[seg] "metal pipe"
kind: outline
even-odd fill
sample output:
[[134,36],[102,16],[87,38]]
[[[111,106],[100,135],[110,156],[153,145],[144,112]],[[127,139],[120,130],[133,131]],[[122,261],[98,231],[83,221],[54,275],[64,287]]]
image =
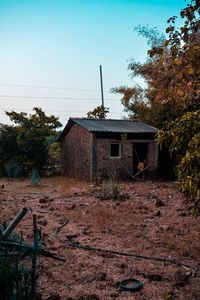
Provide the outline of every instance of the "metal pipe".
[[17,214],[13,220],[4,231],[2,234],[3,238],[7,238],[12,232],[18,224],[26,214],[28,211],[28,209],[26,208],[22,208],[18,214]]

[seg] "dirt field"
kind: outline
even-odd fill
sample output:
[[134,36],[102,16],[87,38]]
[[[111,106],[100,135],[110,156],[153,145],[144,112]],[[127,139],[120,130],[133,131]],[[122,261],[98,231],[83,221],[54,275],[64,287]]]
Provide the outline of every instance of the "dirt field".
[[[120,300],[131,299],[144,300],[153,299],[157,300],[162,299],[166,300],[173,299],[195,300],[200,299],[200,272],[165,262],[152,260],[138,259],[128,256],[116,255],[112,253],[88,251],[70,247],[63,241],[69,241],[80,245],[84,245],[145,256],[173,259],[190,266],[200,268],[200,219],[189,216],[184,206],[184,197],[177,192],[173,183],[160,182],[137,182],[121,183],[122,189],[130,197],[125,200],[103,200],[98,197],[101,193],[101,188],[92,185],[63,178],[42,179],[41,186],[31,187],[29,181],[8,181],[0,178],[0,186],[5,185],[0,190],[0,212],[1,220],[9,222],[23,206],[32,209],[23,219],[17,228],[18,233],[22,231],[25,240],[33,239],[32,220],[32,213],[37,215],[38,226],[41,230],[43,247],[48,250],[66,258],[65,263],[48,258],[39,258],[39,275],[38,286],[44,300],[53,295],[50,299],[76,300],[115,299]],[[119,290],[119,282],[128,278],[133,278],[143,282],[144,286],[134,293]]]

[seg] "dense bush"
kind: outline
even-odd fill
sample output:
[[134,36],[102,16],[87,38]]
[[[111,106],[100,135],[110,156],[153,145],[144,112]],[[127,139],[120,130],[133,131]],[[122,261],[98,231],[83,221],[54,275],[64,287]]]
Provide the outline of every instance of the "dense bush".
[[[26,113],[6,112],[9,117],[15,124],[15,126],[0,124],[0,174],[5,174],[6,173],[8,177],[16,177],[20,175],[29,175],[34,168],[42,172],[47,165],[48,167],[50,154],[49,151],[50,145],[55,142],[58,135],[57,128],[61,126],[61,125],[56,116],[48,116],[39,108],[34,108],[34,114],[28,116]],[[17,168],[18,165],[21,168]]]
[[161,146],[163,144],[167,146],[172,154],[176,153],[175,154],[177,158],[177,168],[176,166],[178,180],[177,181],[179,189],[186,195],[188,202],[189,206],[195,214],[200,213],[200,110],[194,112],[189,112],[178,118],[173,122],[169,124],[166,128],[160,131],[158,135],[158,140]]

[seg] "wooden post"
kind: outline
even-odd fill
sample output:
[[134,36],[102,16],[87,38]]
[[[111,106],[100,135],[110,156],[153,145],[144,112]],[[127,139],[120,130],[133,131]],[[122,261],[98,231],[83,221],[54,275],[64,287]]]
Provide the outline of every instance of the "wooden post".
[[102,67],[100,64],[100,77],[101,87],[101,91],[102,105],[103,109],[104,107],[104,99],[103,88],[103,84],[102,71]]

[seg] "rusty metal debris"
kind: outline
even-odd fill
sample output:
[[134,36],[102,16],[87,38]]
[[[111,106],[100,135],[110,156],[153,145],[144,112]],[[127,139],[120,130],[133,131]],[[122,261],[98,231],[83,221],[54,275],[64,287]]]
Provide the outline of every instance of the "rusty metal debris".
[[9,225],[3,223],[0,227],[0,299],[16,299],[21,299],[34,300],[36,293],[37,269],[37,260],[38,256],[43,256],[62,261],[66,259],[55,254],[45,250],[42,248],[40,232],[37,226],[37,220],[36,215],[33,215],[33,228],[34,238],[33,245],[27,242],[19,235],[13,232],[14,230],[28,212],[28,208],[22,208]]

